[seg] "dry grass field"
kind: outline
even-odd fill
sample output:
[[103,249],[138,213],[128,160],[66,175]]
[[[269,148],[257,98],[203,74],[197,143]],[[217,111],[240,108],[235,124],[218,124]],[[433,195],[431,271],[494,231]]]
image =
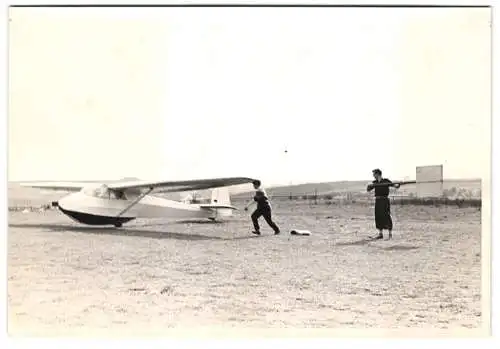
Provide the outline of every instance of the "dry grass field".
[[[265,328],[293,327],[351,329],[473,329],[481,326],[481,212],[476,208],[409,206],[392,206],[396,231],[392,241],[367,241],[366,237],[373,234],[372,206],[366,205],[316,205],[295,201],[275,202],[275,218],[283,233],[276,237],[262,221],[264,236],[252,236],[249,214],[241,210],[227,223],[195,222],[179,222],[168,220],[136,220],[121,228],[95,228],[78,225],[57,211],[9,212],[8,249],[8,287],[9,331],[11,335],[44,334],[88,334],[97,331],[122,334],[161,333],[167,329],[206,326]],[[309,229],[313,236],[290,236],[291,228]]]

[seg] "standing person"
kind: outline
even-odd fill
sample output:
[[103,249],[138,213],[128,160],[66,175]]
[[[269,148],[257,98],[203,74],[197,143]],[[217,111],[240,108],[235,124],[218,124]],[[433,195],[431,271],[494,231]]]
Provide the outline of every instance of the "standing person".
[[[383,230],[385,229],[389,231],[388,239],[392,238],[393,225],[390,208],[389,191],[389,187],[392,186],[399,188],[400,184],[394,184],[388,179],[382,177],[382,171],[379,169],[374,169],[372,173],[375,180],[370,184],[368,185],[367,190],[369,192],[375,189],[375,218],[376,228],[379,232],[379,235],[370,238],[377,239],[383,239]],[[387,185],[381,186],[376,186],[376,184],[381,184],[383,183],[387,183]]]
[[261,187],[261,183],[259,180],[255,180],[252,182],[256,192],[253,200],[246,205],[245,210],[246,212],[250,206],[254,203],[258,204],[256,210],[252,213],[251,217],[254,228],[253,234],[259,235],[261,234],[258,219],[263,216],[268,225],[273,229],[276,235],[280,233],[279,227],[273,222],[272,217],[272,209],[266,191]]

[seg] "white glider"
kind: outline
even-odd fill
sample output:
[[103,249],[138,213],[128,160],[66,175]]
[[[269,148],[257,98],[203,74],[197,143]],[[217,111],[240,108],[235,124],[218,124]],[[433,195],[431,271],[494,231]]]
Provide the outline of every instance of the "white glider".
[[[20,185],[27,187],[72,192],[72,193],[51,204],[56,207],[67,216],[80,223],[90,225],[112,225],[119,227],[128,222],[137,218],[204,218],[215,220],[219,218],[231,216],[236,207],[231,206],[229,191],[225,187],[250,183],[255,179],[243,177],[224,178],[178,181],[163,181],[127,180],[100,183],[78,182],[27,182]],[[213,189],[211,203],[207,204],[190,204],[150,195],[153,191],[160,192],[177,192],[203,190]]]

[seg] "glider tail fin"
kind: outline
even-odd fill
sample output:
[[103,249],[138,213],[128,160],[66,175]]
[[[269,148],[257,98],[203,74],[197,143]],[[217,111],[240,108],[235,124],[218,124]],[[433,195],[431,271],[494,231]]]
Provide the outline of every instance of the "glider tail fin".
[[212,212],[211,219],[215,219],[232,216],[233,210],[237,209],[231,205],[230,195],[228,188],[223,187],[221,188],[217,188],[212,190],[211,195],[211,200],[210,204],[206,204],[200,205],[203,209],[208,209]]
[[220,188],[217,188],[212,190],[211,197],[211,204],[215,204],[231,206],[231,201],[229,192],[228,188],[224,187]]

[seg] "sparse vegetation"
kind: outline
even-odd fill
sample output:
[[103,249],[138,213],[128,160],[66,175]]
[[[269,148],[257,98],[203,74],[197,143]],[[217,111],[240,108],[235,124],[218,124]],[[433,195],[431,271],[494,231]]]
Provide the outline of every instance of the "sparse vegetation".
[[443,197],[449,198],[468,199],[481,198],[481,190],[480,188],[476,189],[471,189],[452,187],[453,188],[445,189],[443,192]]
[[38,205],[30,205],[26,204],[28,205],[23,205],[9,206],[8,209],[9,212],[32,211],[42,211],[52,209],[52,207],[50,204]]
[[[306,202],[309,204],[318,204],[335,205],[349,204],[370,205],[373,201],[373,194],[366,192],[365,182],[351,182],[327,183],[317,184],[316,188],[313,184],[301,185],[279,188],[270,188],[269,192],[273,201],[283,201],[290,200]],[[443,193],[441,197],[433,198],[425,198],[417,197],[415,187],[411,185],[396,189],[391,190],[391,202],[395,205],[441,206],[472,207],[476,207],[480,209],[482,204],[480,182],[479,180],[474,181],[470,180],[456,181],[445,181]],[[236,203],[244,194],[242,193],[232,198]]]
[[476,207],[480,208],[482,204],[482,200],[473,198],[465,199],[457,198],[453,199],[445,197],[439,198],[422,198],[413,197],[409,198],[394,198],[391,200],[393,204],[406,205],[413,205],[436,206],[446,206],[469,207]]
[[[458,188],[454,187],[444,191],[442,197],[430,198],[425,198],[417,197],[415,193],[410,192],[405,195],[394,195],[390,197],[392,205],[445,206],[470,207],[481,208],[482,202],[480,195],[480,190],[470,190],[463,188]],[[318,195],[313,194],[285,195],[272,195],[272,201],[284,201],[289,200],[330,205],[335,204],[368,204],[372,203],[373,197],[370,193],[349,192],[339,193],[337,192]]]

